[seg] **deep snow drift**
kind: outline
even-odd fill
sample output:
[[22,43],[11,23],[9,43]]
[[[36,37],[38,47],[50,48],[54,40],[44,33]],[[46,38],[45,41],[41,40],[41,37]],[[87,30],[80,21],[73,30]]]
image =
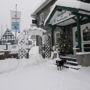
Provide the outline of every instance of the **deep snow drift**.
[[[90,67],[83,67],[80,69],[79,70],[69,69],[64,68],[62,71],[57,71],[57,69],[53,61],[51,60],[44,60],[38,53],[34,53],[30,55],[30,59],[9,59],[2,61],[0,61],[0,90],[90,90]],[[36,50],[35,48],[34,50]]]

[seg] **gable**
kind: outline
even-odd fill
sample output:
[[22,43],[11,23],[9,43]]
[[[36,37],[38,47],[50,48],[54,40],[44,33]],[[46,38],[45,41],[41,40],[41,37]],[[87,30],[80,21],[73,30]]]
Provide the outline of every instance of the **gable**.
[[6,40],[6,39],[9,40],[15,40],[15,37],[10,30],[7,29],[6,31],[1,38],[2,41],[3,39]]
[[17,40],[14,35],[11,31],[7,29],[3,35],[2,36],[0,40],[0,45],[4,45],[8,43],[9,44],[17,44]]

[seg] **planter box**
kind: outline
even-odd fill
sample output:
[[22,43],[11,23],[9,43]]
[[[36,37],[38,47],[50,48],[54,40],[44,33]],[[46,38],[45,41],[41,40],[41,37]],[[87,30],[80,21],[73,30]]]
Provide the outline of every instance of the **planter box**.
[[76,53],[76,56],[78,64],[84,66],[90,66],[90,52],[79,52],[81,53]]

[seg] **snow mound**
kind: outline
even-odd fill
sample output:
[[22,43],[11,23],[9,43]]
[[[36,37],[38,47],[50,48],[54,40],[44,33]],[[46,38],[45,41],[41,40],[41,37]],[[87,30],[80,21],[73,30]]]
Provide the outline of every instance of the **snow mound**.
[[21,59],[20,62],[21,66],[25,67],[29,67],[34,65],[38,65],[43,63],[45,61],[40,54],[33,54],[35,55],[31,55],[29,59]]
[[36,55],[32,55],[30,58],[31,63],[34,64],[38,64],[43,62],[44,60],[40,54],[34,54]]
[[29,55],[35,54],[39,54],[39,47],[37,46],[33,46],[35,47],[32,47],[29,53]]
[[5,60],[0,60],[0,73],[4,73],[13,71],[14,70],[18,67],[18,61],[15,59],[7,59]]
[[29,53],[29,57],[30,57],[28,61],[27,60],[28,64],[32,65],[35,64],[35,65],[38,64],[43,63],[41,62],[45,61],[39,53],[39,47],[37,46],[33,46],[35,47],[32,47]]
[[45,61],[40,54],[33,54],[35,55],[31,55],[29,59],[24,58],[22,59],[13,59],[15,58],[9,59],[11,58],[4,60],[0,60],[0,74],[6,73],[14,71],[19,68],[22,69],[26,67],[34,66],[37,65],[41,64]]
[[27,59],[26,58],[20,59],[16,59],[12,58],[11,60],[11,58],[3,60],[0,60],[0,74],[5,73],[11,72],[17,69],[18,68],[20,68],[29,67],[33,65],[37,65],[41,64],[45,61],[47,60],[44,60],[40,54],[39,53],[39,47],[37,46],[33,47],[31,48],[33,49],[31,49],[29,54],[31,55],[29,57],[31,58]]

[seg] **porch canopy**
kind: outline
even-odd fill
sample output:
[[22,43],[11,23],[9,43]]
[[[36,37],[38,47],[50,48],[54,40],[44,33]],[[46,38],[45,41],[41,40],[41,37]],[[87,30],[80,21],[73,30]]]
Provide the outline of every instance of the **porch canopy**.
[[90,4],[75,0],[58,0],[54,5],[51,10],[51,11],[47,17],[44,23],[46,26],[46,24],[57,25],[63,26],[68,25],[74,23],[75,23],[76,14],[77,15],[78,15],[82,17],[86,17],[86,18],[81,18],[84,20],[88,18],[87,17],[90,17]]
[[58,0],[54,5],[51,10],[44,23],[44,25],[45,25],[49,24],[54,26],[55,25],[61,26],[65,26],[73,24],[73,25],[77,25],[78,35],[78,49],[79,47],[81,52],[81,34],[80,25],[86,23],[90,22],[90,3],[87,3],[76,0]]

